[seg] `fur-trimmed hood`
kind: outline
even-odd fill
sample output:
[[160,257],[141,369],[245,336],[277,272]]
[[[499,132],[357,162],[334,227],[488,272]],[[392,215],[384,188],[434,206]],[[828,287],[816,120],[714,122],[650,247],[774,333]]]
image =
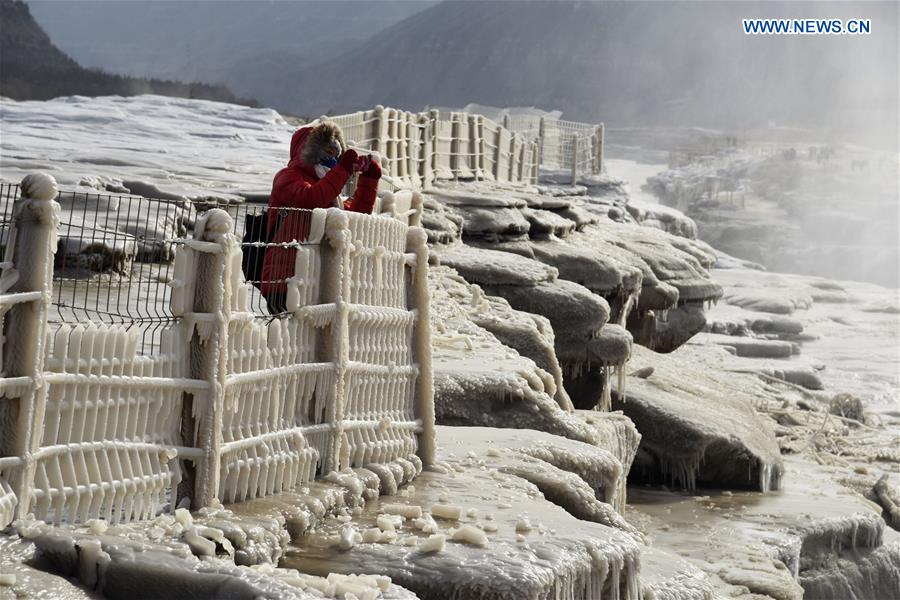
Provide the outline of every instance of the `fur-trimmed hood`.
[[290,147],[290,158],[289,167],[298,168],[314,173],[314,169],[324,155],[326,150],[336,141],[340,146],[341,152],[345,150],[346,146],[341,129],[336,124],[329,122],[322,122],[314,126],[308,126],[300,128],[293,134]]

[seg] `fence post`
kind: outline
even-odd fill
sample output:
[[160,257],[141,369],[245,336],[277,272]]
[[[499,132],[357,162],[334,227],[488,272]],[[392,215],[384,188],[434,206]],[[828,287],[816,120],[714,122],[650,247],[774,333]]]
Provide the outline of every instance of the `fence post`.
[[327,454],[321,458],[322,472],[338,471],[349,465],[349,447],[344,430],[345,398],[350,366],[349,338],[348,334],[352,277],[350,259],[352,241],[347,212],[335,209],[329,209],[326,216],[325,235],[328,243],[323,242],[323,248],[327,253],[327,259],[323,261],[323,271],[328,270],[323,299],[334,304],[334,314],[331,325],[330,355],[324,359],[334,365],[334,400],[325,407],[324,422],[331,425],[330,447],[326,447]]
[[573,188],[577,183],[578,152],[578,142],[579,136],[576,134],[572,134],[572,163],[571,167],[572,181]]
[[375,135],[374,144],[374,150],[381,155],[384,162],[389,160],[386,153],[386,134],[387,124],[385,118],[385,108],[381,105],[377,105],[374,110],[374,121],[375,119],[374,130]]
[[531,184],[536,184],[539,182],[540,166],[540,162],[538,145],[536,143],[532,145],[532,156],[533,162],[532,166],[533,168]]
[[546,130],[545,118],[540,116],[539,123],[538,139],[539,151],[540,163],[543,163],[545,155],[544,153],[545,147],[544,145]]
[[232,218],[223,209],[211,209],[200,216],[195,226],[194,239],[186,243],[189,250],[195,252],[195,294],[193,300],[193,313],[186,313],[182,322],[190,333],[190,378],[206,381],[209,387],[205,392],[193,396],[191,408],[197,419],[194,446],[203,450],[204,456],[196,462],[196,475],[191,508],[196,509],[210,505],[219,495],[223,416],[228,357],[228,326],[231,319],[232,263],[231,256],[236,247]]
[[434,178],[434,169],[433,160],[434,144],[432,128],[432,121],[427,114],[421,113],[418,117],[418,121],[421,127],[421,136],[422,141],[419,147],[419,162],[420,176],[422,183],[422,188],[426,190],[430,188]]
[[33,298],[22,299],[11,307],[4,320],[3,336],[8,345],[3,354],[5,377],[28,377],[32,382],[17,400],[6,398],[0,399],[0,423],[16,429],[3,432],[0,447],[11,442],[12,455],[22,459],[11,487],[17,499],[16,516],[22,519],[30,510],[36,465],[34,456],[40,446],[48,388],[43,380],[48,308],[52,299],[53,257],[57,249],[56,235],[60,208],[56,201],[57,185],[53,177],[43,173],[27,175],[21,182],[21,195],[14,207],[14,224],[8,240],[7,259],[13,265],[4,265],[5,276],[13,269],[18,276],[8,293],[36,294]]
[[510,156],[508,168],[509,170],[509,177],[508,181],[512,182],[516,180],[515,178],[517,157],[516,155],[517,145],[517,134],[512,132],[510,133],[509,152]]
[[483,157],[483,139],[481,129],[482,116],[475,114],[470,114],[468,119],[469,123],[469,152],[472,159],[470,165],[473,171],[475,182],[483,178],[482,163]]
[[508,114],[504,118],[504,126],[496,131],[495,141],[493,175],[495,181],[501,181],[501,159],[503,151],[502,145],[503,137],[503,130],[509,131],[505,124],[508,124]]
[[459,177],[460,153],[459,149],[461,144],[460,137],[460,128],[459,120],[456,113],[451,113],[451,124],[450,167],[456,181]]
[[432,173],[432,181],[436,180],[438,171],[440,146],[439,135],[439,122],[440,114],[438,110],[433,109],[429,111],[429,117],[432,146],[431,164],[430,168]]
[[435,457],[435,422],[433,377],[431,357],[432,353],[430,329],[430,301],[427,280],[428,258],[427,236],[424,230],[418,227],[411,227],[407,232],[406,250],[415,254],[411,291],[411,305],[417,312],[413,344],[413,359],[418,365],[419,370],[416,382],[415,401],[414,407],[416,418],[422,421],[422,430],[418,438],[418,454],[425,466],[433,464]]
[[595,127],[594,140],[594,153],[595,173],[598,174],[602,173],[603,167],[603,159],[605,136],[605,127],[602,122]]

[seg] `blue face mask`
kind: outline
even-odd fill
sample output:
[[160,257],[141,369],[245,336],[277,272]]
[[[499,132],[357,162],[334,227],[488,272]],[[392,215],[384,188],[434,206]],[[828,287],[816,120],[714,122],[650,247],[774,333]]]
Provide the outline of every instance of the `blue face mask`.
[[330,169],[335,167],[338,163],[337,158],[331,155],[327,155],[320,160],[320,164]]

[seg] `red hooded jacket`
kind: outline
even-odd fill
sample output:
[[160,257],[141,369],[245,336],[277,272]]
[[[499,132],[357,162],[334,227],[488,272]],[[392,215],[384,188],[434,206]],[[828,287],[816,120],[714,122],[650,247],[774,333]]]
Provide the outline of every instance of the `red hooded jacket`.
[[[279,208],[295,208],[310,209],[335,207],[335,200],[351,175],[340,163],[320,179],[317,175],[314,168],[301,160],[301,150],[313,127],[303,127],[292,135],[289,164],[275,175],[268,205],[268,226],[270,235],[278,220]],[[267,249],[263,265],[261,291],[266,296],[275,293],[285,293],[287,289],[285,280],[293,276],[296,249],[275,246]],[[277,243],[305,240],[309,232],[309,220],[298,211],[289,211],[283,216],[281,224],[271,241]],[[353,197],[344,202],[344,209],[357,212],[371,213],[377,192],[378,180],[361,173]]]

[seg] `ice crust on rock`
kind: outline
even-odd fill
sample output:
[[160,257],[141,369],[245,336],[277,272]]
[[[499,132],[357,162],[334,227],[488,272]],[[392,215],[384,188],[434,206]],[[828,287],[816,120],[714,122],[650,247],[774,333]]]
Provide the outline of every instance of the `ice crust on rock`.
[[228,505],[236,514],[283,520],[285,528],[292,539],[311,531],[325,518],[339,514],[345,514],[359,509],[368,501],[383,495],[395,495],[401,486],[410,482],[422,471],[422,462],[415,454],[405,459],[401,458],[387,463],[368,465],[364,468],[350,469],[328,479],[311,482],[304,488]]
[[324,586],[314,578],[289,569],[239,567],[226,561],[213,558],[198,559],[183,547],[132,542],[120,537],[91,537],[48,528],[45,532],[38,533],[32,539],[37,551],[38,560],[50,570],[64,576],[77,578],[84,586],[112,600],[139,598],[157,598],[190,599],[200,597],[215,597],[254,600],[262,598],[300,600],[327,597],[348,597],[346,593],[355,593],[357,598],[411,600],[415,595],[388,582],[367,578],[329,575]]
[[760,495],[756,492],[740,491],[724,494],[712,490],[708,496],[677,495],[657,490],[634,489],[626,513],[630,521],[650,537],[652,546],[642,556],[642,580],[652,581],[655,564],[652,551],[675,552],[708,575],[715,597],[770,598],[778,600],[866,598],[893,598],[900,589],[900,563],[897,542],[882,545],[884,524],[869,502],[830,480],[822,468],[803,458],[791,458],[788,463],[792,483],[777,494]]
[[491,333],[503,344],[515,350],[521,355],[534,361],[539,368],[551,374],[556,386],[555,399],[565,411],[574,408],[564,385],[562,370],[555,351],[555,334],[549,319],[541,315],[514,310],[505,299],[494,296],[480,295],[478,286],[470,286],[463,279],[444,279],[444,285],[446,289],[456,288],[452,292],[462,299],[471,296],[471,302],[462,301],[460,305],[466,312],[471,321]]
[[628,376],[628,399],[614,399],[613,407],[621,410],[634,422],[642,437],[634,468],[635,474],[691,489],[701,482],[742,487],[764,491],[779,489],[784,468],[771,424],[766,418],[757,414],[754,408],[764,384],[755,376],[728,373],[716,367],[723,357],[716,350],[688,345],[668,355],[659,355],[640,347],[635,348],[629,368],[653,367],[653,373],[647,378]]
[[[462,213],[465,245],[455,242],[435,249],[440,262],[456,269],[467,281],[480,285],[487,294],[504,297],[514,309],[547,316],[554,328],[558,361],[562,368],[566,390],[576,405],[608,407],[610,380],[607,365],[622,366],[625,353],[603,355],[600,345],[585,344],[588,338],[601,335],[606,321],[629,327],[635,341],[660,351],[672,351],[705,327],[702,305],[719,299],[723,290],[709,275],[708,270],[716,261],[716,253],[704,243],[627,222],[619,223],[601,218],[567,227],[560,226],[566,217],[556,212],[591,203],[590,196],[573,196],[561,202],[551,196],[496,188],[443,184],[433,193],[436,200]],[[480,223],[486,210],[495,210],[490,230],[466,226],[467,215]],[[523,232],[519,218],[511,216],[509,211],[520,211],[535,225]],[[559,270],[534,277],[535,263],[545,263]],[[496,256],[501,250],[518,258],[503,260]],[[538,211],[548,212],[547,218],[541,222]],[[664,317],[667,310],[674,310],[672,320]],[[495,220],[507,218],[507,227]]]
[[[545,598],[606,600],[614,598],[625,600],[639,597],[639,546],[629,535],[597,523],[583,522],[543,499],[537,487],[516,476],[503,474],[500,480],[491,469],[481,469],[477,451],[476,458],[453,459],[448,448],[439,452],[437,465],[445,465],[449,473],[425,471],[417,480],[415,492],[409,495],[409,502],[423,506],[441,505],[437,496],[447,492],[455,506],[477,509],[477,515],[492,513],[497,529],[495,533],[470,522],[447,521],[438,534],[425,534],[417,531],[412,523],[404,524],[403,532],[421,538],[416,547],[399,544],[361,544],[344,553],[331,546],[316,541],[330,538],[331,524],[311,538],[300,540],[283,563],[309,573],[369,571],[388,575],[393,582],[411,590],[423,599],[454,598],[531,599]],[[540,529],[536,526],[523,542],[517,542],[515,525],[522,514],[540,515]],[[362,519],[372,519],[381,509],[376,503],[367,507]],[[440,550],[441,539],[437,535],[448,536]]]
[[[443,435],[445,449],[449,453],[457,449],[466,449],[470,454],[470,460],[492,472],[513,475],[536,485],[547,499],[580,519],[597,522],[631,533],[635,530],[615,512],[624,510],[627,467],[608,451],[592,445],[537,431],[473,427],[453,427],[439,426],[439,435]],[[443,514],[448,507],[437,504]]]
[[489,284],[495,286],[522,286],[529,287],[547,282],[552,282],[557,279],[558,273],[556,268],[517,255],[494,250],[483,249],[459,244],[446,247],[436,248],[435,252],[441,264],[452,267],[469,282],[480,285]]
[[475,295],[470,286],[450,269],[443,267],[429,269],[432,304],[432,336],[436,418],[438,422],[453,425],[472,425],[539,430],[609,449],[623,464],[630,465],[639,438],[630,422],[619,415],[597,415],[596,422],[588,423],[584,417],[561,408],[552,395],[555,382],[553,376],[499,341],[469,318],[467,309]]

